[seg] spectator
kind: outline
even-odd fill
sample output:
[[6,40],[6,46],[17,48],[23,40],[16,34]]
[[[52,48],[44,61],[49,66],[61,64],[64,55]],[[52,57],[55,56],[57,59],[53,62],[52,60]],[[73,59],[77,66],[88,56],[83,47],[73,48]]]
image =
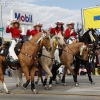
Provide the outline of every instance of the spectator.
[[100,74],[100,49],[98,52],[98,65],[97,63],[98,71],[99,76]]
[[80,65],[79,74],[80,75],[86,75],[87,71],[84,65]]
[[95,73],[95,54],[93,54],[93,51],[90,51],[89,60],[89,64],[92,71],[93,76]]
[[8,67],[5,72],[6,77],[7,76],[10,76],[11,78],[12,74],[10,68]]

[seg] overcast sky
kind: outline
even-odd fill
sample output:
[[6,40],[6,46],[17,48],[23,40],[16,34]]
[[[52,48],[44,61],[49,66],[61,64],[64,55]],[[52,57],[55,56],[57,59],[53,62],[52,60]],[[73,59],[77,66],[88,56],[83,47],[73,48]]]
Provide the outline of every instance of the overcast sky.
[[[49,28],[50,23],[51,24],[55,27],[55,22],[57,22],[59,20],[65,23],[64,26],[66,29],[66,24],[70,21],[74,21],[75,23],[80,22],[81,24],[81,8],[93,7],[100,4],[100,0],[0,0],[6,4],[2,6],[2,11],[3,15],[2,13],[3,21],[3,26],[6,27],[6,23],[10,18],[10,12],[12,9],[17,10],[28,12],[34,13],[33,14],[34,19],[33,17],[34,22],[33,24],[37,23],[38,22],[42,23],[43,24],[43,28],[45,29]],[[11,37],[10,34],[6,34],[4,31],[4,37]],[[18,6],[14,5],[15,2],[18,2]],[[9,1],[10,2],[14,3],[11,5],[9,5]],[[26,26],[25,28],[27,28]]]

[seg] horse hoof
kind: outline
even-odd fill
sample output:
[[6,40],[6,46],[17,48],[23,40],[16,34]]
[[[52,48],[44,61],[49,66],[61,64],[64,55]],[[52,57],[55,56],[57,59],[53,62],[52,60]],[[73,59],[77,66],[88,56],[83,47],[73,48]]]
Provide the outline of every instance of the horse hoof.
[[38,83],[38,81],[35,81],[36,86]]
[[75,86],[78,87],[79,85],[79,83],[76,83]]
[[16,88],[17,87],[20,85],[16,84]]
[[49,90],[52,90],[52,85],[49,85]]
[[33,90],[34,95],[35,94],[38,94],[38,91],[37,90]]
[[48,90],[48,87],[46,85],[44,86],[45,90]]
[[65,83],[63,83],[63,86],[67,86],[67,84]]
[[25,89],[27,88],[25,87],[23,83],[22,88]]
[[6,94],[10,94],[10,91],[6,91]]
[[91,84],[95,84],[95,82],[91,82]]

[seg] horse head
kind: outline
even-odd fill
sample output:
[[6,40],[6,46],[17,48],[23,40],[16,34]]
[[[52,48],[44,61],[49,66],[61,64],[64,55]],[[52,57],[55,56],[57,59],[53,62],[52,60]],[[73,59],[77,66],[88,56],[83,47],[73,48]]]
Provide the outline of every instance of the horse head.
[[50,36],[49,32],[43,30],[42,35],[43,38],[42,38],[40,42],[40,46],[44,46],[47,50],[47,51],[51,51],[52,49],[52,48],[50,40]]
[[66,44],[64,40],[64,38],[61,33],[57,33],[59,34],[55,33],[57,34],[53,37],[53,39],[55,46],[58,45],[62,48],[63,48],[67,45]]

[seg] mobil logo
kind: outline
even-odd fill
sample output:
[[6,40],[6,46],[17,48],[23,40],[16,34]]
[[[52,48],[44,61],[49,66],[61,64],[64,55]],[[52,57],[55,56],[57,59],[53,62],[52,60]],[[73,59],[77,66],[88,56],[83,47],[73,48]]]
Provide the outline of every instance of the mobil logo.
[[32,23],[32,15],[30,14],[24,14],[26,13],[23,14],[15,12],[15,19],[22,21],[22,22],[26,22],[27,24],[27,22]]

